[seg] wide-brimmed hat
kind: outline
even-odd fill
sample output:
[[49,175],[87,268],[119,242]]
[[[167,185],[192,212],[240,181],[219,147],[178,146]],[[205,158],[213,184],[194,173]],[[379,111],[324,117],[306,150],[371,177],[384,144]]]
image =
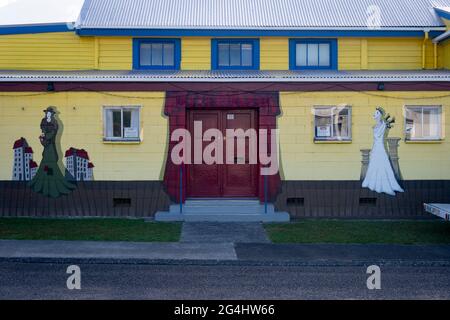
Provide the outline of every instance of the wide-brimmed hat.
[[56,112],[54,108],[55,107],[50,106],[45,110],[42,111],[46,113],[47,113],[49,112],[53,114],[56,114]]

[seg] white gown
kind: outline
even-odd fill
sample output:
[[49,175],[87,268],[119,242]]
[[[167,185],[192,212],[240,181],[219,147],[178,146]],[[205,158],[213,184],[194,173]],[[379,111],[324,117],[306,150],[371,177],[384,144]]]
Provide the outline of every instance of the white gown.
[[362,184],[362,187],[367,188],[378,193],[384,193],[395,196],[395,191],[400,192],[405,192],[400,186],[397,181],[384,145],[384,137],[386,129],[386,124],[382,122],[374,126],[374,141],[372,149],[370,153],[370,160],[366,176]]

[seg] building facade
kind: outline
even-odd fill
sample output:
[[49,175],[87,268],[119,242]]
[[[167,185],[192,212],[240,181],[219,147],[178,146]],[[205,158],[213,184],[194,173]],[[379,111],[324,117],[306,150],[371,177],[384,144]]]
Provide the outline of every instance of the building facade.
[[89,156],[87,151],[83,149],[79,150],[74,148],[69,148],[65,153],[65,161],[66,165],[65,166],[68,176],[67,178],[70,180],[81,181],[93,181],[93,171],[94,165],[89,162]]
[[[271,203],[279,210],[289,212],[292,218],[317,217],[415,217],[423,215],[423,202],[450,202],[450,143],[445,134],[450,128],[450,0],[388,0],[282,1],[154,0],[145,2],[132,0],[86,0],[77,23],[0,27],[0,142],[1,153],[0,184],[3,201],[0,210],[2,216],[35,215],[150,216],[186,199],[249,198]],[[66,168],[76,180],[84,180],[71,195],[50,200],[32,193],[25,185],[10,181],[12,159],[7,150],[18,133],[31,141],[40,134],[39,123],[43,108],[56,106],[62,131],[60,141],[62,151],[72,145],[83,146],[96,164],[94,180],[76,175],[74,156],[66,154]],[[186,129],[196,139],[195,122],[203,123],[200,136],[210,129],[216,129],[225,136],[227,130],[243,129],[266,130],[270,136],[257,149],[267,148],[271,155],[271,132],[278,130],[278,172],[267,176],[261,176],[262,161],[251,162],[247,153],[244,157],[235,156],[230,163],[208,165],[201,161],[175,163],[171,157],[180,140],[173,138],[178,129]],[[405,192],[393,196],[363,188],[362,181],[373,142],[373,114],[379,106],[397,120],[388,132],[392,142],[387,148],[396,177]],[[36,158],[42,150],[36,139]],[[87,159],[83,168],[90,169]]]

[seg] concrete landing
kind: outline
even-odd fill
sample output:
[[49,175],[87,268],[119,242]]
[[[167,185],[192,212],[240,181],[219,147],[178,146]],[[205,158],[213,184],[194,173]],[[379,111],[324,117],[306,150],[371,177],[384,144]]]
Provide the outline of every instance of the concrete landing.
[[187,200],[180,211],[180,205],[171,205],[169,212],[157,212],[155,216],[155,220],[168,222],[173,221],[198,222],[288,222],[290,218],[289,214],[285,212],[275,212],[274,204],[268,204],[267,208],[257,200],[210,199],[206,200]]
[[271,243],[261,223],[221,223],[199,222],[200,223],[192,222],[185,222],[182,227],[181,242],[184,243],[220,243],[224,242],[241,243]]

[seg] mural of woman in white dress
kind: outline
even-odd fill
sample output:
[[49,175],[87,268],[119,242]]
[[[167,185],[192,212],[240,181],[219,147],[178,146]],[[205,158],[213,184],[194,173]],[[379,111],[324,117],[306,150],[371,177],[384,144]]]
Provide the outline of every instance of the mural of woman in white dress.
[[362,187],[367,188],[378,193],[384,193],[395,196],[397,192],[405,192],[403,190],[397,181],[386,150],[385,141],[387,130],[391,128],[391,124],[395,121],[388,118],[382,107],[377,107],[374,116],[376,124],[373,128],[374,140],[373,146],[371,151],[369,164],[365,179],[362,184]]

